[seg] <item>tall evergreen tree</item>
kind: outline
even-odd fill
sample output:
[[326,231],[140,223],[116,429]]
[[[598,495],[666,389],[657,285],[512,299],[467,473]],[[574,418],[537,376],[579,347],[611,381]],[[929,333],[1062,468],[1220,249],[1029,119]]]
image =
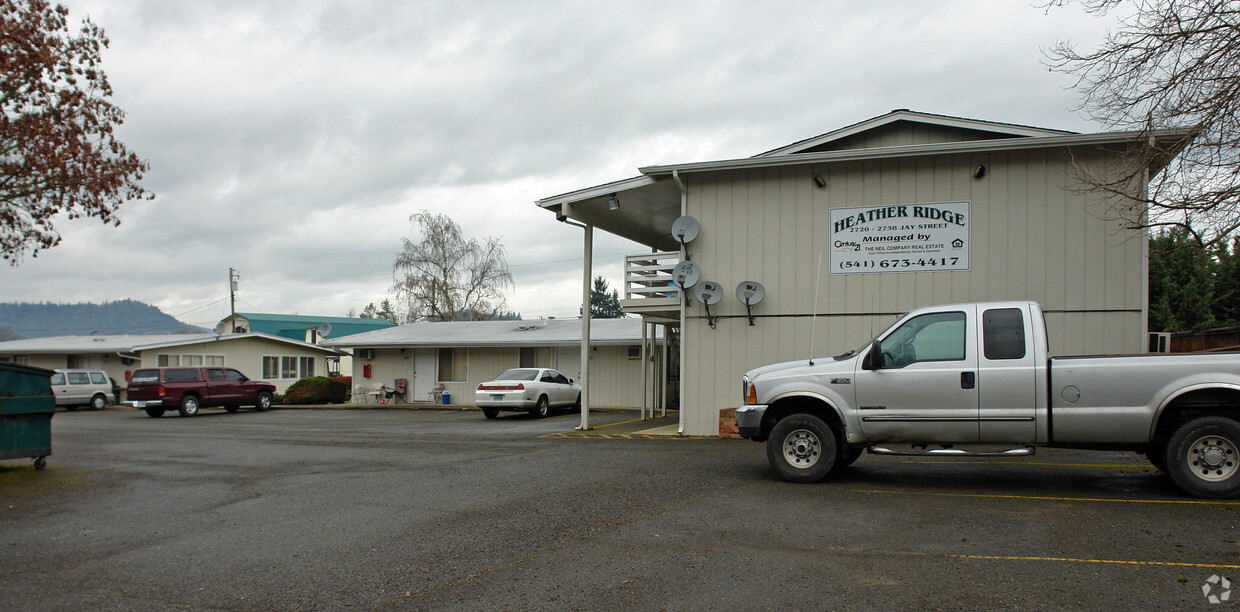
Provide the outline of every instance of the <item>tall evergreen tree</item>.
[[1154,331],[1185,331],[1205,329],[1219,325],[1215,315],[1216,299],[1216,273],[1220,265],[1213,253],[1192,237],[1182,228],[1175,228],[1150,239],[1149,276],[1149,330]]

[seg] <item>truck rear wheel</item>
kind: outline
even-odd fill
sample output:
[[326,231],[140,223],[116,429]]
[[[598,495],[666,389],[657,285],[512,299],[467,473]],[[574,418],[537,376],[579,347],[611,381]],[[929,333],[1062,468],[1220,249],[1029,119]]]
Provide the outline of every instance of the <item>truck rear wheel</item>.
[[191,395],[187,395],[183,397],[178,410],[179,414],[183,417],[190,417],[195,416],[198,414],[200,407],[200,400],[195,396]]
[[780,477],[790,482],[807,483],[822,480],[834,469],[839,455],[835,433],[821,418],[807,414],[794,414],[779,421],[773,429],[767,441],[767,453],[769,462]]
[[1189,494],[1197,497],[1221,499],[1240,496],[1240,422],[1233,419],[1219,416],[1208,416],[1194,419],[1183,424],[1175,431],[1168,442],[1165,466],[1168,474],[1179,488]]

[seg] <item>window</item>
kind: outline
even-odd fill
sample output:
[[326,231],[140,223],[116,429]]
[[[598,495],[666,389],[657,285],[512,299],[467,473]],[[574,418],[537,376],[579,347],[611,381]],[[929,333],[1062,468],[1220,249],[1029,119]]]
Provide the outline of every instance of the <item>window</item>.
[[66,355],[66,368],[70,369],[86,367],[84,356],[80,355]]
[[108,382],[105,376],[102,372],[93,371],[89,373],[90,381],[95,384],[105,384]]
[[166,382],[176,382],[197,381],[201,380],[199,370],[186,368],[187,369],[170,369],[165,372],[164,378]]
[[275,356],[264,356],[262,359],[262,379],[278,379],[280,372],[280,358]]
[[1022,311],[1016,308],[986,310],[983,314],[984,355],[988,360],[1007,360],[1024,358],[1026,353],[1026,344]]
[[67,372],[68,384],[80,384],[84,385],[89,383],[89,378],[87,372]]
[[961,312],[928,314],[916,317],[906,322],[899,328],[882,340],[881,348],[884,358],[884,368],[901,368],[914,363],[926,361],[944,361],[963,360],[965,356],[965,315]]
[[64,373],[57,372],[51,377],[50,384],[56,386],[65,385],[65,377]]
[[160,367],[191,366],[224,366],[224,356],[220,355],[184,354],[158,354],[156,357],[156,365]]
[[520,348],[519,365],[520,368],[546,368],[551,366],[551,348]]
[[226,378],[224,372],[220,369],[212,368],[207,370],[207,380],[214,382],[225,382]]
[[263,356],[262,361],[263,379],[273,380],[278,379],[296,379],[313,376],[315,371],[315,358],[307,356]]
[[632,360],[641,358],[641,351],[642,347],[639,345],[635,346],[629,346],[627,349],[627,355],[628,359]]
[[243,382],[248,380],[245,376],[238,371],[231,369],[225,370],[228,380],[234,382]]
[[438,352],[439,363],[438,374],[438,382],[467,382],[467,349],[441,348]]

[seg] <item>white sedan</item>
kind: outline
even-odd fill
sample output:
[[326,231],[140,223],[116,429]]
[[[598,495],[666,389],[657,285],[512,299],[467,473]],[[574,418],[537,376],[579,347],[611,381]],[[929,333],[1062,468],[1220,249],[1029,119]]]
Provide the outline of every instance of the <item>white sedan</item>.
[[550,414],[552,407],[572,407],[579,410],[581,405],[581,387],[556,370],[543,368],[518,368],[505,371],[491,381],[480,384],[477,388],[475,402],[489,420],[496,418],[500,410],[524,411],[541,418]]

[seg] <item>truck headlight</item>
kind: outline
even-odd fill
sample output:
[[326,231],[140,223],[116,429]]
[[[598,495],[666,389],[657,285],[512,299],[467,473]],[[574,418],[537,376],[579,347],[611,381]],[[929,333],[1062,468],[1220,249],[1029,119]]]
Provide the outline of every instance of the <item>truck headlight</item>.
[[747,376],[742,376],[742,404],[754,405],[758,403],[757,398],[756,389]]

